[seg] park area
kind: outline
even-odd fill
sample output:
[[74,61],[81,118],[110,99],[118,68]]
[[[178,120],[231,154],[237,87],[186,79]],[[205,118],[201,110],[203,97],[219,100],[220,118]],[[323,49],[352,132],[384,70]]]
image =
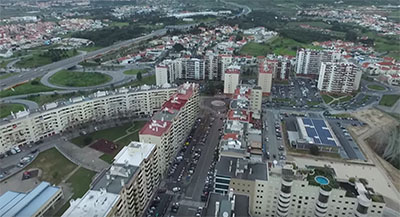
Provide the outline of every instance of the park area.
[[12,113],[10,112],[14,112],[15,113],[19,111],[23,111],[24,110],[24,106],[21,104],[0,104],[0,118],[2,118],[6,117]]
[[81,87],[94,86],[106,83],[112,80],[111,76],[97,72],[83,72],[64,70],[62,70],[57,72],[49,78],[49,82],[56,85],[72,87]]
[[15,66],[19,68],[34,68],[49,64],[53,62],[59,61],[67,58],[72,57],[78,54],[79,53],[75,50],[52,49],[46,50],[48,51],[38,49],[37,50],[31,51],[27,56],[23,57],[21,57],[21,60],[16,63]]
[[283,55],[296,56],[296,52],[298,48],[313,48],[317,49],[320,47],[310,45],[308,44],[301,43],[294,40],[282,37],[275,37],[266,42],[262,43],[250,42],[243,46],[240,52],[241,55],[262,56],[273,53],[277,55]]
[[399,99],[400,97],[400,95],[383,95],[382,99],[380,100],[379,105],[381,105],[389,107],[393,106]]
[[368,89],[380,91],[386,90],[386,88],[385,87],[380,85],[373,84],[371,85],[366,86],[368,87]]
[[[71,142],[81,147],[89,145],[93,148],[104,153],[100,158],[106,162],[111,163],[114,157],[123,147],[127,145],[132,141],[138,141],[139,130],[145,125],[146,121],[137,121],[124,124],[114,127],[102,130],[97,131],[89,134],[77,137],[71,140]],[[115,148],[114,144],[118,145]]]
[[[64,182],[70,187],[72,191],[72,195],[71,199],[75,199],[83,196],[89,188],[92,179],[96,173],[95,172],[78,166],[73,163],[66,158],[55,148],[51,148],[51,149],[41,152],[36,158],[25,170],[34,169],[38,169],[42,172],[38,180],[50,182],[52,184],[59,185]],[[65,211],[69,206],[69,200],[60,210]]]
[[148,71],[145,69],[132,69],[122,72],[127,75],[135,75],[139,73],[140,72],[142,74],[146,73]]
[[44,85],[40,82],[40,78],[38,78],[31,81],[6,90],[0,91],[0,97],[5,97],[17,95],[28,94],[43,92],[45,92],[54,90],[54,88],[48,87]]

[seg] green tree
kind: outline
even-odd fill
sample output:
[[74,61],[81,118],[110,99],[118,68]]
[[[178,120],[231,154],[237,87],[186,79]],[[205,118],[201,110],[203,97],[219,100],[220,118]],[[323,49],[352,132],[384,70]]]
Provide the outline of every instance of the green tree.
[[140,81],[141,79],[142,81],[142,73],[140,72],[138,72],[136,76],[136,79]]
[[310,150],[310,152],[311,154],[316,156],[319,155],[320,151],[318,146],[316,145],[312,145],[309,150]]
[[85,145],[88,145],[92,142],[93,138],[89,136],[87,137],[85,137],[83,142],[84,142]]

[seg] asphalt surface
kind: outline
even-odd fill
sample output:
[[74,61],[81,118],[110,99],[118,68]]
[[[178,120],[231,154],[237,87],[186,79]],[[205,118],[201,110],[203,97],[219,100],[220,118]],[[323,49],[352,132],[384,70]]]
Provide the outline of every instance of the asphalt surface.
[[3,89],[10,87],[22,82],[31,80],[45,75],[50,72],[58,71],[62,69],[66,69],[74,66],[85,59],[88,59],[96,56],[100,54],[105,53],[112,50],[116,50],[122,47],[127,46],[133,43],[137,43],[151,38],[163,35],[167,32],[167,28],[157,30],[147,35],[132,39],[120,42],[117,43],[108,47],[102,48],[98,50],[79,55],[66,59],[46,65],[32,70],[19,75],[12,76],[5,79],[0,80],[0,87]]

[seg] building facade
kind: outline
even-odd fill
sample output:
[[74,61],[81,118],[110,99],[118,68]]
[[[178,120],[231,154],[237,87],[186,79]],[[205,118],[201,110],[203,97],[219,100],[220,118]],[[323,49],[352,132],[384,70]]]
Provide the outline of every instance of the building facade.
[[325,62],[321,64],[320,71],[317,86],[319,90],[323,92],[334,93],[339,93],[344,94],[351,93],[358,90],[361,81],[362,71],[356,66],[352,63],[340,62]]
[[230,94],[230,95],[234,93],[236,89],[239,84],[240,80],[240,68],[236,68],[232,67],[226,70],[224,74],[224,94]]
[[24,145],[38,141],[46,137],[54,135],[88,122],[104,121],[122,117],[128,117],[144,115],[150,115],[161,108],[162,104],[173,94],[177,91],[177,86],[165,85],[162,87],[155,87],[145,86],[127,89],[123,88],[114,92],[104,91],[100,91],[87,97],[76,97],[64,102],[52,103],[44,105],[40,110],[32,112],[28,111],[19,112],[8,119],[1,121],[0,130],[0,153],[4,153],[12,148],[20,145]]
[[335,62],[340,59],[341,55],[340,52],[329,50],[318,50],[306,49],[302,48],[297,51],[296,58],[296,74],[309,76],[317,78],[319,74],[322,61],[323,62]]
[[262,92],[264,96],[266,96],[270,95],[272,86],[272,82],[274,67],[274,62],[266,60],[261,60],[259,64],[258,85],[262,88]]
[[152,144],[136,142],[132,142],[125,147],[116,155],[110,168],[100,173],[91,184],[91,188],[83,197],[76,200],[71,200],[71,205],[62,216],[65,217],[84,216],[88,217],[92,216],[94,217],[133,216],[135,217],[142,216],[160,181],[160,176],[158,164],[158,157],[156,145]]
[[198,84],[190,83],[186,83],[179,87],[176,93],[170,97],[170,99],[163,104],[161,110],[153,115],[150,121],[143,127],[139,133],[139,138],[141,142],[145,142],[155,144],[158,150],[159,168],[161,174],[164,174],[183,144],[193,125],[199,113],[199,88]]

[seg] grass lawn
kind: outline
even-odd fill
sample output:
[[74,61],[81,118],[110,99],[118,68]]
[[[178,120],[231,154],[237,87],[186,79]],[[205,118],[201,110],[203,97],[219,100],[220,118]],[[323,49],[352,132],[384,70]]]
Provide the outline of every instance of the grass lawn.
[[[96,132],[82,136],[77,137],[72,139],[71,142],[81,147],[85,146],[86,145],[84,141],[86,137],[91,137],[93,141],[97,140],[98,139],[106,139],[112,141],[113,141],[125,135],[126,135],[126,131],[129,129],[129,132],[133,132],[130,129],[132,127],[132,123],[127,123],[122,125],[102,130],[100,130]],[[139,127],[139,129],[145,124],[141,122],[138,122],[140,124],[136,124],[137,122],[135,122],[135,126],[134,128]]]
[[69,184],[70,182],[73,189],[73,194],[72,199],[75,199],[83,196],[89,188],[89,186],[91,182],[93,177],[96,173],[96,172],[80,167],[67,181]]
[[394,105],[400,97],[400,95],[383,95],[382,99],[380,100],[379,105],[387,106],[390,107]]
[[109,26],[111,27],[115,26],[116,27],[120,27],[129,26],[129,23],[127,22],[113,22],[109,23]]
[[1,60],[0,63],[0,68],[6,68],[8,63],[9,63],[13,60],[12,59],[10,60]]
[[322,98],[325,103],[328,104],[333,100],[334,100],[334,98],[328,95],[324,95],[326,94],[320,96],[322,97]]
[[40,78],[38,78],[32,81],[18,86],[13,88],[13,90],[11,89],[0,91],[0,97],[4,97],[18,95],[36,93],[41,92],[45,92],[55,90],[54,88],[51,88],[44,85],[40,83]]
[[[73,194],[71,198],[72,199],[80,198],[81,197],[89,190],[90,184],[92,180],[96,173],[95,172],[81,167],[67,180],[67,183],[70,183],[72,188]],[[56,216],[62,216],[62,215],[70,206],[70,201],[67,201],[60,209],[55,215]]]
[[0,74],[0,80],[5,79],[14,75],[19,74],[17,73],[2,73],[4,74]]
[[118,144],[118,147],[116,151],[112,154],[104,154],[99,158],[109,163],[112,163],[112,161],[117,153],[125,146],[129,144],[132,141],[138,141],[139,139],[139,131],[146,123],[146,121],[137,121],[139,122],[134,122],[135,125],[132,127],[132,126],[126,129],[130,134],[129,134],[125,137],[115,142]]
[[49,82],[53,84],[62,86],[79,87],[93,86],[103,84],[108,82],[112,80],[111,76],[104,74],[96,72],[81,72],[65,70],[62,70],[57,72],[49,78]]
[[67,93],[65,94],[60,94],[42,95],[38,95],[40,94],[35,95],[31,95],[25,98],[25,99],[36,102],[37,103],[41,106],[41,105],[63,99],[68,99],[76,96],[80,96],[84,94],[76,93]]
[[321,103],[317,101],[307,101],[307,105],[312,106],[318,105]]
[[368,85],[367,87],[372,90],[376,90],[381,91],[386,90],[386,88],[380,85],[372,84],[374,85]]
[[297,49],[302,47],[307,48],[314,48],[318,49],[320,47],[318,47],[311,45],[301,43],[291,39],[280,37],[275,37],[275,38],[270,40],[270,41],[263,43],[260,44],[255,42],[250,42],[243,46],[240,52],[241,55],[264,56],[268,54],[285,55],[296,56],[296,53]]
[[0,118],[2,118],[6,117],[12,113],[10,112],[16,112],[24,110],[24,106],[21,104],[0,104]]
[[135,86],[140,86],[145,84],[148,85],[155,85],[156,83],[155,75],[151,75],[153,76],[148,76],[144,77],[140,80],[136,80],[131,82],[129,82],[123,85],[116,87],[117,88],[130,86],[134,87]]
[[26,168],[28,169],[33,168],[37,168],[41,169],[42,173],[41,180],[50,182],[51,183],[57,185],[61,182],[63,178],[74,170],[78,166],[71,162],[66,158],[55,148],[50,149],[40,153],[36,159]]
[[[51,58],[47,56],[42,56],[43,53],[45,53],[45,51],[35,50],[37,51],[33,51],[31,56],[23,57],[22,56],[21,60],[15,63],[15,67],[22,68],[34,68],[49,64],[53,62]],[[74,56],[72,49],[71,51],[67,51],[67,56],[66,56],[61,59],[65,59]]]
[[78,48],[78,50],[85,51],[89,52],[97,50],[103,48],[99,46],[85,46],[87,47],[82,47]]
[[124,74],[129,75],[135,75],[140,72],[143,74],[147,72],[147,70],[145,69],[130,69],[132,70],[127,70],[123,72]]
[[353,97],[353,96],[348,95],[350,96],[346,96],[344,97],[339,99],[339,102],[343,103],[344,102],[350,101]]

